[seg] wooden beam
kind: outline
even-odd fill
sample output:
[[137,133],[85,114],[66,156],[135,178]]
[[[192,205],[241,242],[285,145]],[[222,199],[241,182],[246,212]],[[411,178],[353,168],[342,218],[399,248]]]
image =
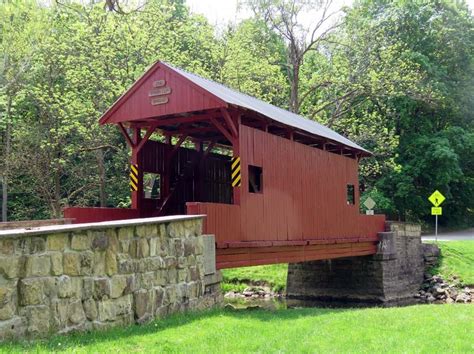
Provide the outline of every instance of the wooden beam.
[[288,129],[287,134],[287,138],[292,141],[294,140],[294,131],[292,129]]
[[142,216],[143,210],[142,211],[143,201],[143,170],[141,165],[140,167],[140,156],[138,148],[137,148],[141,141],[141,129],[138,127],[133,127],[133,141],[134,143],[132,149],[132,156],[131,163],[138,166],[138,173],[137,191],[132,191],[131,196],[132,208],[137,209],[140,216]]
[[211,141],[205,150],[203,156],[206,157],[212,150],[216,144],[216,142],[215,141]]
[[147,118],[141,121],[137,124],[141,127],[146,127],[150,125],[151,122],[153,124],[158,123],[158,127],[170,125],[174,125],[186,123],[193,123],[206,121],[210,121],[211,118],[221,118],[222,114],[218,111],[213,111],[200,114],[192,114],[185,116],[180,116],[172,115],[165,118],[163,117],[157,117]]
[[236,139],[231,135],[229,131],[222,126],[215,118],[211,118],[211,121],[218,130],[233,144],[233,143]]
[[[240,205],[241,201],[241,191],[242,187],[241,186],[237,186],[233,188],[233,204],[236,205]],[[231,141],[232,145],[233,155],[233,157],[240,157],[240,140],[238,137],[233,141]],[[242,116],[240,113],[235,116],[236,120],[237,127],[241,126]],[[243,181],[241,184],[243,185]]]
[[154,125],[156,122],[157,126],[160,126],[173,125],[187,123],[194,123],[204,121],[209,121],[211,117],[212,116],[206,115],[204,116],[195,116],[187,117],[175,118],[155,120],[153,121]]
[[237,128],[234,123],[232,119],[232,118],[227,110],[223,108],[221,108],[221,112],[227,125],[230,129],[232,134],[235,139],[238,138],[238,132]]
[[177,152],[180,147],[185,140],[186,140],[187,136],[188,135],[181,135],[176,144],[174,145],[169,157],[169,163],[171,163],[171,160]]
[[[185,134],[189,136],[192,134],[198,133],[203,132],[201,133],[208,132],[214,132],[217,130],[213,127],[196,127],[192,128],[187,128],[179,129],[175,132],[174,133],[175,134]],[[169,132],[169,134],[173,134],[173,133],[173,132]]]
[[145,135],[138,145],[137,148],[138,151],[142,150],[141,149],[149,139],[150,137],[153,133],[156,130],[157,126],[155,123],[154,125],[150,126],[147,131]]
[[132,148],[134,147],[134,145],[128,133],[124,127],[122,123],[118,123],[119,128],[125,138],[128,145]]
[[173,147],[173,150],[177,150],[182,144],[186,139],[187,137],[187,135],[183,135],[185,134],[181,135],[177,142]]

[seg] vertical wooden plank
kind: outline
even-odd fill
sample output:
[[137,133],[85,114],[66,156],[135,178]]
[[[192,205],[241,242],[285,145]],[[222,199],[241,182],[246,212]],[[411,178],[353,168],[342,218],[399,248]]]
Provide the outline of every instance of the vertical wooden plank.
[[[285,211],[287,207],[286,200],[284,184],[285,174],[285,164],[288,163],[284,158],[283,153],[283,149],[282,144],[279,143],[280,138],[272,136],[274,155],[272,161],[276,168],[275,189],[277,191],[277,195],[278,199],[274,206],[274,211],[277,216],[278,234],[278,240],[282,241],[286,240],[287,230],[286,212]],[[278,161],[276,161],[275,156],[278,156]]]
[[[255,228],[257,236],[260,240],[271,240],[271,236],[268,232],[267,224],[265,221],[264,205],[265,193],[265,188],[262,183],[262,193],[258,193],[254,195],[255,205],[256,219]],[[263,132],[258,130],[254,130],[254,134],[253,138],[254,142],[254,161],[256,166],[262,167],[263,183],[265,183],[265,177],[263,168],[263,164],[264,144],[263,146],[264,137]]]
[[247,173],[249,160],[248,143],[249,128],[245,126],[241,126],[240,137],[240,145],[241,167],[242,182],[241,183],[241,227],[242,241],[251,240],[249,233],[250,228],[248,222],[249,216],[248,193],[247,189],[248,179]]
[[278,202],[278,192],[276,184],[276,177],[278,173],[278,166],[273,162],[274,148],[272,140],[268,138],[267,134],[263,132],[263,138],[266,144],[265,147],[265,157],[264,164],[266,177],[264,176],[265,180],[264,193],[265,200],[267,204],[265,207],[265,216],[266,220],[265,224],[269,229],[269,234],[272,240],[278,240],[279,227],[278,224],[278,215],[275,211],[275,206]]

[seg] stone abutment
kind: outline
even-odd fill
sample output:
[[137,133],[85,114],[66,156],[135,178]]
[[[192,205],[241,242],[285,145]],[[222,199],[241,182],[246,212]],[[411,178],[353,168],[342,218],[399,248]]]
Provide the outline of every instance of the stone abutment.
[[50,226],[37,228],[0,231],[0,339],[36,336],[82,330],[101,329],[121,325],[145,322],[174,313],[207,308],[221,304],[220,273],[205,264],[215,264],[214,249],[205,246],[214,242],[214,236],[202,235],[202,216],[180,216],[72,225]]
[[303,302],[319,303],[338,306],[355,306],[380,305],[384,306],[408,304],[416,302],[415,295],[423,282],[424,264],[420,226],[415,224],[395,222],[386,222],[386,232],[379,233],[378,253],[372,256],[354,257],[329,260],[294,263],[289,265],[287,284],[287,298]]

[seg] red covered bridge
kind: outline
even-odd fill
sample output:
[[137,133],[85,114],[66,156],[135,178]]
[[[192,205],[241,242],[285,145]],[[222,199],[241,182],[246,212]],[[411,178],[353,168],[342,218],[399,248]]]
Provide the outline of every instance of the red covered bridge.
[[358,161],[371,153],[351,141],[322,125],[163,62],[157,62],[101,117],[100,124],[117,124],[132,150],[130,177],[132,209],[94,208],[70,208],[65,210],[65,217],[75,218],[78,223],[177,214],[205,214],[204,232],[216,235],[217,268],[225,268],[250,265],[303,261],[375,254],[378,232],[384,230],[385,217],[381,215],[371,216],[359,214]]

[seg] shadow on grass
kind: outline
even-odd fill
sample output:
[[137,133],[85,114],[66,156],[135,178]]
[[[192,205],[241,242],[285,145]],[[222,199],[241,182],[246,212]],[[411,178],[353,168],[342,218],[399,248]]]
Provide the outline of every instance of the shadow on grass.
[[186,314],[176,314],[160,320],[156,320],[144,325],[131,325],[124,327],[119,327],[107,330],[97,330],[85,332],[77,332],[65,335],[58,335],[45,339],[40,339],[28,341],[16,341],[6,342],[0,345],[0,351],[23,351],[28,350],[37,351],[41,350],[52,351],[63,351],[101,343],[111,342],[126,338],[137,336],[145,336],[151,334],[158,334],[162,331],[191,324],[196,321],[207,320],[213,320],[218,321],[223,318],[234,318],[267,322],[286,320],[290,321],[309,316],[321,316],[332,315],[349,311],[359,311],[363,309],[348,308],[344,309],[320,308],[298,308],[300,309],[276,310],[272,311],[263,309],[251,310],[232,310],[218,309],[199,312],[194,312]]

